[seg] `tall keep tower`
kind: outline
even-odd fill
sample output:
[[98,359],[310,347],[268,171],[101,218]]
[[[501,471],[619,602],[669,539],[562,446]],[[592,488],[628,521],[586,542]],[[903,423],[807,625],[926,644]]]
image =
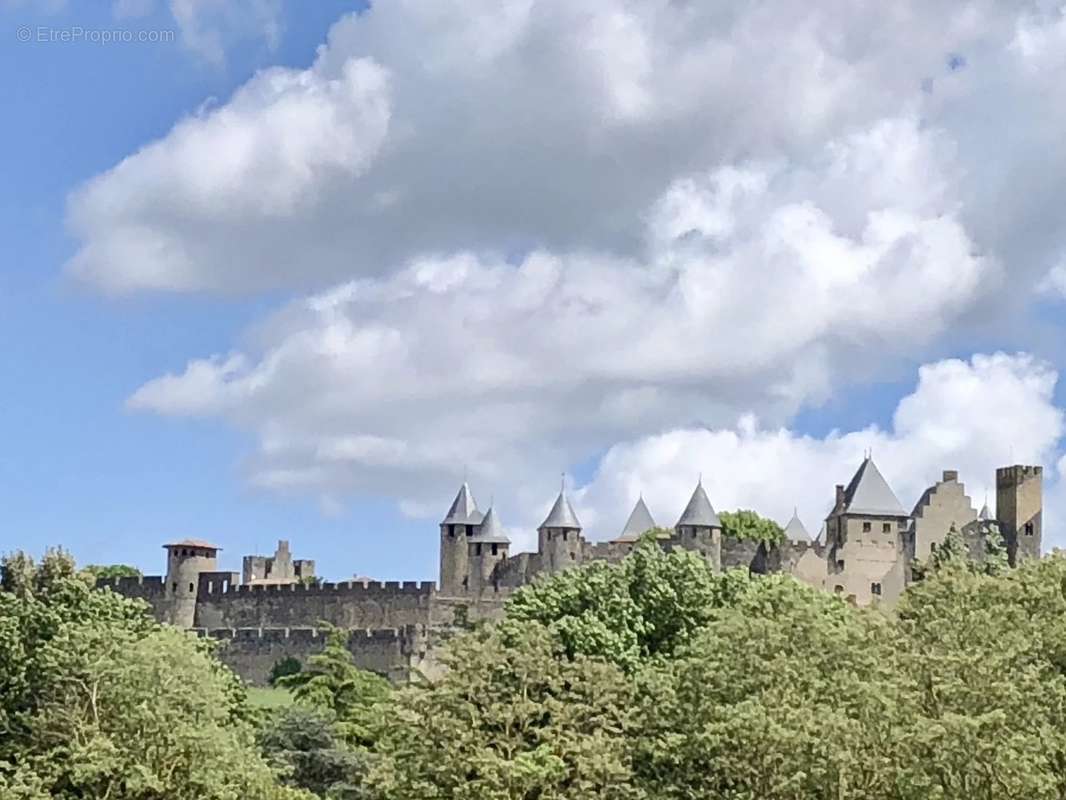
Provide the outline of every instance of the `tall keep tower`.
[[440,524],[440,591],[446,595],[464,594],[467,590],[469,583],[469,541],[475,534],[482,521],[483,516],[477,507],[468,485],[465,481],[461,487],[446,516]]
[[199,580],[201,573],[217,571],[217,553],[222,548],[204,541],[193,539],[187,539],[163,545],[167,552],[167,571],[164,595],[169,604],[169,622],[177,627],[190,628],[194,626]]
[[1042,466],[1033,466],[1014,465],[997,469],[996,476],[997,499],[996,516],[1007,547],[1012,566],[1025,558],[1040,558],[1042,543]]

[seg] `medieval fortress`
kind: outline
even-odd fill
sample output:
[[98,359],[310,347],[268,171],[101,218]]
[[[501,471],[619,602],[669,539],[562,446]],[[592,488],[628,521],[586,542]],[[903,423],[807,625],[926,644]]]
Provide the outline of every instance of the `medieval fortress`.
[[[432,672],[434,645],[464,624],[501,615],[508,594],[531,581],[592,560],[619,561],[643,533],[657,526],[641,497],[620,534],[610,541],[589,542],[564,490],[539,528],[537,552],[512,553],[494,509],[480,512],[465,482],[441,523],[439,582],[378,582],[360,578],[345,583],[322,583],[314,577],[314,561],[293,559],[284,540],[272,557],[245,556],[241,575],[217,569],[218,546],[194,538],[167,544],[167,575],[100,581],[100,585],[149,602],[157,619],[227,642],[220,656],[250,683],[265,684],[274,664],[287,656],[303,661],[323,646],[322,622],[351,630],[349,645],[358,665],[401,681],[414,669]],[[1042,467],[1013,465],[996,470],[996,513],[974,507],[955,471],[945,471],[940,481],[926,490],[908,513],[870,457],[866,457],[848,484],[836,486],[834,503],[817,538],[812,538],[796,515],[786,525],[780,543],[741,540],[723,533],[722,524],[701,483],[697,485],[672,530],[658,530],[660,545],[667,550],[684,549],[700,554],[715,569],[745,568],[757,573],[783,572],[862,605],[894,602],[910,581],[914,559],[927,559],[953,530],[962,536],[973,559],[983,559],[990,535],[1002,539],[1011,562],[1040,556],[1042,535]]]

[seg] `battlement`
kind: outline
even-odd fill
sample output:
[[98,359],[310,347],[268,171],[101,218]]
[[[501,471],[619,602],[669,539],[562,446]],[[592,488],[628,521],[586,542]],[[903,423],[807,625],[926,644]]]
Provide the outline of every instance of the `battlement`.
[[110,589],[116,593],[128,597],[146,598],[159,597],[164,594],[164,584],[162,576],[125,576],[114,578],[101,578],[97,580],[95,585],[97,589]]
[[[328,630],[312,627],[243,627],[241,628],[195,628],[191,631],[199,637],[224,641],[305,644],[313,644],[322,642],[328,637]],[[394,628],[354,629],[348,631],[350,646],[356,647],[365,642],[383,643],[406,642],[423,633],[425,629],[421,626],[408,625]]]
[[1013,465],[996,469],[996,476],[997,488],[1003,488],[1013,486],[1026,481],[1042,477],[1043,470],[1042,466]]
[[352,581],[336,583],[327,582],[306,584],[301,582],[281,584],[237,584],[207,581],[201,588],[200,598],[223,598],[235,596],[262,595],[342,596],[363,599],[369,599],[416,595],[428,597],[434,593],[436,588],[435,581],[384,581]]

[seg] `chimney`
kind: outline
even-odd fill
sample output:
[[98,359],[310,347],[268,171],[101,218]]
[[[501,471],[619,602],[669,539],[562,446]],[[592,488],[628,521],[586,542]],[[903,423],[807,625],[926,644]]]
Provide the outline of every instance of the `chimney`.
[[958,479],[958,474],[957,470],[944,470],[942,478],[943,482],[956,482]]
[[845,489],[844,485],[838,484],[836,487],[836,509],[838,510],[842,508],[844,504]]

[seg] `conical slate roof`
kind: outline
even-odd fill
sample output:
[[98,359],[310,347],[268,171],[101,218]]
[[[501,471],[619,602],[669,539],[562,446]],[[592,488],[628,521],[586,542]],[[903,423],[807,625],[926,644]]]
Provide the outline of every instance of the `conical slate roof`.
[[635,505],[620,535],[615,541],[634,541],[647,531],[657,526],[641,495]]
[[978,518],[983,521],[987,521],[991,519],[991,512],[986,501],[979,512]]
[[482,522],[482,513],[478,510],[467,483],[464,481],[446,516],[440,524],[467,524],[476,525]]
[[721,523],[707,496],[700,480],[675,527],[687,526],[696,527],[709,527],[722,528]]
[[484,515],[477,533],[470,541],[478,543],[485,543],[508,544],[510,543],[502,528],[499,523],[493,507],[492,505]]
[[885,516],[908,517],[898,499],[870,457],[867,457],[857,471],[845,491],[844,506],[845,513]]
[[541,524],[538,529],[553,528],[573,529],[580,530],[582,526],[577,517],[565,494],[565,490],[561,490],[552,508],[547,517]]
[[809,533],[798,516],[798,514],[794,509],[794,514],[784,529],[784,533],[789,540],[795,542],[810,542],[811,540]]

